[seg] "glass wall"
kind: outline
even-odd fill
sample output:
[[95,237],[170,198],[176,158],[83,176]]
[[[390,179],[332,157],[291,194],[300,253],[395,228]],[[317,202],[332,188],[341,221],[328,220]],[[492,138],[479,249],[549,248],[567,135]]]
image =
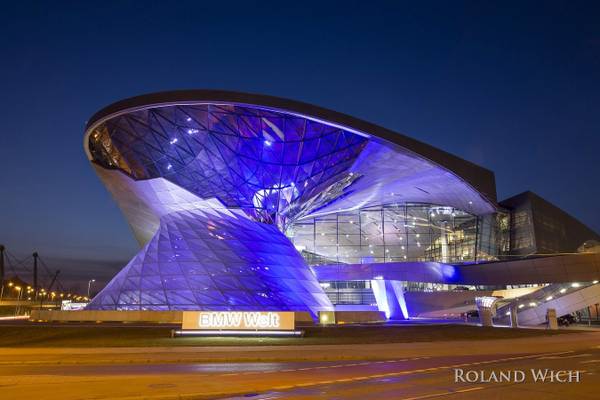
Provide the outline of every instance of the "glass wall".
[[299,221],[290,226],[286,233],[311,265],[339,263],[350,264],[413,261],[435,261],[449,263],[456,263],[496,259],[504,250],[508,228],[507,216],[503,214],[491,214],[480,218],[455,208],[426,204],[397,204],[334,214]]
[[320,282],[321,286],[328,297],[333,304],[356,305],[368,305],[375,306],[377,305],[375,297],[372,290],[370,281],[332,281],[328,282]]

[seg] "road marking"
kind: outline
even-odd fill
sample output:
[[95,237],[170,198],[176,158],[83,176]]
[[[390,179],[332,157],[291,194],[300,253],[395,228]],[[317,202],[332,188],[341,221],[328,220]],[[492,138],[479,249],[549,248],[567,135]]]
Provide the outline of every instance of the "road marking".
[[441,392],[439,393],[432,393],[427,395],[405,398],[401,400],[416,400],[429,398],[434,397],[442,396],[446,395],[452,392]]
[[[393,363],[417,360],[426,359],[431,357],[417,357],[413,358],[408,358],[395,360],[375,361],[370,361],[358,363],[342,364],[320,366],[297,368],[293,369],[275,370],[253,371],[230,373],[218,374],[214,376],[226,376],[241,375],[260,374],[275,373],[290,372],[305,371],[321,369],[339,368],[348,367],[352,367],[375,364],[388,363]],[[212,376],[209,374],[200,374],[199,376]]]
[[[296,387],[327,385],[334,383],[352,381],[361,381],[386,377],[407,375],[445,370],[462,366],[495,363],[517,360],[538,358],[541,354],[535,354],[533,355],[529,355],[489,360],[480,362],[457,364],[433,367],[421,369],[393,372],[381,374],[376,374],[347,378],[341,378],[332,380],[311,382],[292,385],[291,388]],[[402,400],[413,400],[450,395],[452,394],[480,390],[484,387],[472,387],[474,388],[469,388],[446,392],[430,394],[416,397],[405,398]],[[550,353],[542,354],[542,356],[547,357],[556,356],[570,352],[558,352],[556,353]],[[275,390],[283,390],[283,387],[274,387]]]
[[484,389],[484,387],[475,387],[471,388],[467,388],[459,390],[456,390],[452,393],[461,393],[473,391],[478,390]]
[[445,392],[433,393],[425,395],[418,396],[400,399],[403,400],[416,400],[430,398],[434,397],[438,397],[450,395],[458,393],[462,393],[479,390],[484,389],[484,387],[471,387],[473,388],[469,388],[458,390]]
[[586,353],[584,354],[579,354],[568,356],[555,356],[541,357],[537,359],[539,360],[558,359],[565,359],[576,358],[587,357],[592,356],[592,354]]

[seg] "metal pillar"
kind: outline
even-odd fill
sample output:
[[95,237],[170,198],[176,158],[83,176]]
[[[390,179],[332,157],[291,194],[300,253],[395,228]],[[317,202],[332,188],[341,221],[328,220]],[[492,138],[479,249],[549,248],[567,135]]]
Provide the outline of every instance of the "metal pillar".
[[4,245],[0,245],[0,285],[3,285],[5,276],[4,253],[5,248]]
[[38,291],[38,253],[34,251],[33,256],[34,261],[33,270],[33,285],[35,296],[37,299]]
[[4,291],[4,279],[5,275],[4,264],[4,253],[5,247],[2,245],[0,245],[0,300],[1,302],[3,297]]

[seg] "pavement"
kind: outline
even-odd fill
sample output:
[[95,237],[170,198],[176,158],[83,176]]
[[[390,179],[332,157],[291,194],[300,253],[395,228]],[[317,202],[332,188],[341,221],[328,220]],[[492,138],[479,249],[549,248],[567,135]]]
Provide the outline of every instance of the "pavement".
[[[62,348],[0,348],[0,396],[2,400],[21,399],[76,400],[87,399],[154,400],[238,398],[250,399],[310,399],[314,398],[341,399],[397,399],[412,400],[449,396],[459,399],[469,399],[477,397],[510,399],[528,396],[533,399],[598,398],[600,365],[600,332],[584,332],[561,335],[515,339],[469,341],[405,343],[376,345],[272,346],[241,347],[111,348],[76,349]],[[581,371],[580,382],[566,383],[535,383],[530,379],[522,383],[504,383],[454,382],[455,368],[491,371],[521,369],[527,372],[532,368]]]

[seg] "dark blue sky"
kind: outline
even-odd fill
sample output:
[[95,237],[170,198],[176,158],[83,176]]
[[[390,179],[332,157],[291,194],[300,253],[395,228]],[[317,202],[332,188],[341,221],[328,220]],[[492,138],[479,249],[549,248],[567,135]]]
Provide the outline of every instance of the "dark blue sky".
[[104,1],[95,6],[90,2],[23,2],[4,4],[0,20],[0,194],[0,240],[19,258],[37,249],[51,268],[63,268],[63,280],[109,279],[138,249],[121,213],[86,161],[82,141],[85,121],[97,110],[114,101],[147,92],[191,88],[217,88],[270,94],[312,103],[362,118],[434,145],[495,171],[500,200],[528,189],[536,192],[600,232],[600,9],[597,2],[524,2],[488,4],[449,2],[355,2],[295,2],[288,6],[278,2],[148,2]]

